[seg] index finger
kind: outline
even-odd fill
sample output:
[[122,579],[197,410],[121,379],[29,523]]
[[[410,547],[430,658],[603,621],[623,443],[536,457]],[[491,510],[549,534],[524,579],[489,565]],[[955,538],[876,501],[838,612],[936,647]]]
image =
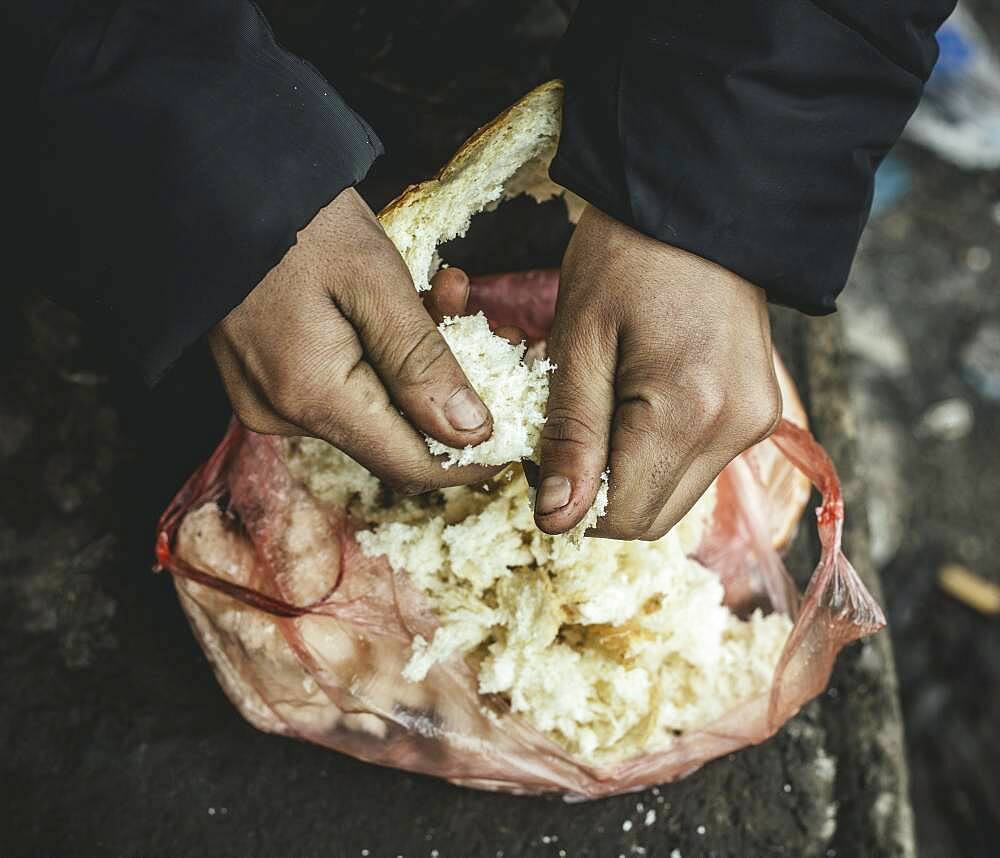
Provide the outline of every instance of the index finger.
[[458,268],[450,267],[437,272],[431,280],[431,289],[421,295],[425,307],[435,324],[440,324],[446,316],[457,316],[465,314],[470,290],[470,281],[464,271]]
[[364,349],[353,327],[338,311],[334,303],[323,300],[315,306],[297,306],[294,311],[302,314],[301,336],[288,344],[287,365],[294,368],[294,374],[285,383],[277,385],[269,405],[277,417],[297,434],[306,434],[322,439],[348,454],[395,490],[409,494],[489,479],[500,469],[475,466],[443,468],[441,461],[429,452],[425,439],[402,414],[375,370],[367,361]]

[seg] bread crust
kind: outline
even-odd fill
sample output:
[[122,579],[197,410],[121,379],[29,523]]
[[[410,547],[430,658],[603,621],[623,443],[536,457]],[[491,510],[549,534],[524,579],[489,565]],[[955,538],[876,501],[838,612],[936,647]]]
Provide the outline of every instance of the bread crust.
[[378,216],[384,227],[391,223],[404,208],[426,202],[438,185],[452,174],[459,171],[469,162],[478,158],[489,142],[507,126],[516,115],[526,110],[562,108],[563,81],[556,79],[544,83],[532,90],[488,123],[475,131],[459,148],[444,166],[430,179],[408,186],[382,209]]

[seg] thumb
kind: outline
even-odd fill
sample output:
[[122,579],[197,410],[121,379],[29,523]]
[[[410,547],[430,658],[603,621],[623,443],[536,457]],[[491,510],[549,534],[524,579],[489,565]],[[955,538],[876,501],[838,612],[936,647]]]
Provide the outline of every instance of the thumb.
[[608,458],[610,427],[614,409],[614,385],[616,354],[615,333],[601,325],[590,327],[577,321],[572,331],[565,331],[558,312],[548,352],[558,367],[552,377],[546,419],[541,438],[541,462],[535,513],[536,523],[542,531],[552,534],[565,532],[575,526],[593,505]]
[[488,439],[492,432],[492,419],[489,411],[477,395],[422,302],[401,258],[386,237],[386,248],[379,258],[378,281],[338,297],[338,304],[355,329],[364,348],[366,358],[376,371],[396,404],[417,429],[452,448],[476,445]]

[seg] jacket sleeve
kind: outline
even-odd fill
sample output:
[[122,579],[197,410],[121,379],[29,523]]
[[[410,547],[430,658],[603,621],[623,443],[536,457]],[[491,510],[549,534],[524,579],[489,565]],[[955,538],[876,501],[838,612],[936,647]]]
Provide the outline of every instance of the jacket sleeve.
[[244,0],[79,0],[74,4],[43,0],[48,12],[20,22],[41,64],[39,91],[40,186],[46,243],[56,262],[47,276],[53,296],[100,323],[149,383],[157,380],[182,352],[243,299],[296,241],[296,234],[326,202],[362,178],[383,147],[372,130],[343,101],[314,68],[280,48],[256,6]]
[[955,5],[955,0],[720,0],[583,0],[561,45],[558,63],[566,85],[563,133],[551,171],[553,178],[600,209],[652,237],[714,261],[765,289],[770,300],[814,314],[830,313],[844,285],[871,205],[875,169],[895,142],[918,101],[938,52],[933,34]]

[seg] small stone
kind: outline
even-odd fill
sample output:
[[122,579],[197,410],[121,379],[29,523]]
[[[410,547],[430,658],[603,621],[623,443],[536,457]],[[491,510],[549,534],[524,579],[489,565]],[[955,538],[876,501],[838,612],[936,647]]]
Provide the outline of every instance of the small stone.
[[622,824],[622,831],[627,832],[631,830],[633,826],[632,820],[625,820]]
[[644,823],[646,827],[653,825],[655,822],[657,817],[656,812],[653,808],[647,811],[644,819]]
[[980,246],[972,246],[965,252],[965,263],[968,268],[974,272],[981,273],[989,269],[991,265],[991,254],[988,249]]
[[0,411],[0,460],[12,457],[18,452],[31,435],[33,427],[31,419],[26,415]]
[[974,422],[974,413],[971,405],[967,400],[956,397],[939,401],[928,408],[918,421],[916,431],[918,437],[928,437],[943,441],[956,441],[967,437],[971,432]]
[[699,825],[696,830],[699,835],[704,835],[706,832],[706,827],[703,825]]
[[786,793],[791,793],[792,789],[792,787],[790,783],[786,783],[783,787],[783,791]]
[[94,387],[102,384],[108,381],[106,377],[90,371],[64,371],[59,373],[61,379],[71,384],[87,387]]
[[1000,322],[992,321],[981,326],[970,342],[963,349],[960,357],[963,374],[970,385],[985,399],[996,401],[1000,400]]
[[845,323],[844,328],[845,342],[849,352],[877,372],[892,378],[902,378],[910,372],[911,364],[909,349],[896,321],[885,306],[879,304],[856,306],[847,300],[843,306]]

